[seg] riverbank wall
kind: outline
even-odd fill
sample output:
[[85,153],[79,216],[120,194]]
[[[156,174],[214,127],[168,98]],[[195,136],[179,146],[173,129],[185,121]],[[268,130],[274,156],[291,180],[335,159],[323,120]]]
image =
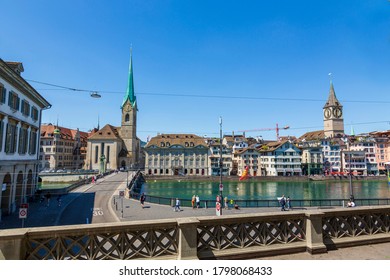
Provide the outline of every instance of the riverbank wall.
[[[258,176],[256,177],[251,177],[245,180],[251,182],[296,182],[319,181],[333,181],[337,182],[344,181],[349,181],[349,176]],[[149,175],[145,174],[144,177],[146,181],[183,181],[208,182],[219,182],[221,177],[217,176],[161,176]],[[388,177],[384,176],[352,176],[352,181],[386,181]],[[236,176],[223,176],[222,181],[238,181],[240,177]]]

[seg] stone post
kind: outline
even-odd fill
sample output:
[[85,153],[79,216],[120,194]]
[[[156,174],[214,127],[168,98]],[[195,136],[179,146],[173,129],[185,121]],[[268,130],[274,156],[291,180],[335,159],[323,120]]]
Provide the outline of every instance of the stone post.
[[316,254],[323,253],[327,252],[327,248],[323,242],[323,236],[322,232],[323,228],[322,222],[322,218],[325,214],[321,212],[310,212],[305,214],[306,216],[306,233],[307,247],[307,251],[311,254]]
[[11,260],[23,260],[26,252],[25,247],[24,241],[25,239],[26,229],[12,229],[10,230],[4,230],[0,231],[0,259]]
[[197,218],[190,217],[188,218],[181,218],[177,219],[179,230],[178,255],[178,259],[198,259],[197,252],[197,227],[200,222]]

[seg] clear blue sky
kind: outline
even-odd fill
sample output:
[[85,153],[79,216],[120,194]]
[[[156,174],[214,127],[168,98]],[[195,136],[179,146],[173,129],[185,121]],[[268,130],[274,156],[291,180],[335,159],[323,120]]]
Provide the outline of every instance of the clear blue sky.
[[[102,98],[93,100],[87,92],[75,92],[30,82],[53,106],[43,113],[43,122],[58,122],[62,126],[88,131],[95,127],[99,116],[101,128],[106,123],[119,127],[121,119],[120,105],[126,90],[130,49],[132,44],[135,87],[139,109],[138,116],[138,136],[143,140],[158,133],[192,133],[211,136],[219,136],[219,116],[223,116],[223,133],[235,131],[289,125],[291,129],[281,131],[281,135],[301,136],[304,132],[323,129],[322,109],[327,98],[329,89],[329,72],[333,72],[333,81],[337,97],[344,106],[345,132],[350,133],[352,123],[356,133],[390,129],[389,117],[390,95],[390,2],[385,0],[261,1],[162,1],[127,0],[109,1],[84,0],[74,1],[36,1],[1,1],[0,56],[3,60],[22,61],[25,69],[23,78],[72,88],[100,91]],[[261,136],[266,139],[275,139],[275,131],[258,131],[246,135]]]

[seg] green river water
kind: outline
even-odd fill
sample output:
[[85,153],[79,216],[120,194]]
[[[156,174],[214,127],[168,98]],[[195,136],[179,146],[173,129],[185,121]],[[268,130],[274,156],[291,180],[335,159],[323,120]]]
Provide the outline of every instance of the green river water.
[[[283,195],[288,196],[294,199],[303,199],[307,200],[320,199],[348,199],[350,195],[349,181],[316,181],[294,182],[253,182],[249,181],[241,182],[235,182],[229,181],[223,183],[223,195],[233,199],[252,200],[263,200],[274,199]],[[143,185],[142,191],[151,196],[168,197],[178,197],[182,199],[189,199],[194,195],[199,195],[201,199],[214,199],[219,193],[219,182],[193,182],[176,180],[176,181],[149,181]],[[353,181],[352,185],[355,198],[363,199],[374,198],[390,198],[390,187],[386,181],[360,181]]]

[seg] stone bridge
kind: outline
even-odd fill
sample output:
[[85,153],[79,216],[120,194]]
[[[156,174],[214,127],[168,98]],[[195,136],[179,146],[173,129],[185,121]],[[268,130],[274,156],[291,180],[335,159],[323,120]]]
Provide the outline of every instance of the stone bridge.
[[220,217],[198,217],[103,224],[95,224],[0,230],[0,258],[17,260],[44,259],[62,260],[67,259],[94,260],[103,259],[244,259],[308,251],[312,254],[321,253],[337,248],[384,242],[390,242],[390,206],[315,210],[253,214],[232,215]]

